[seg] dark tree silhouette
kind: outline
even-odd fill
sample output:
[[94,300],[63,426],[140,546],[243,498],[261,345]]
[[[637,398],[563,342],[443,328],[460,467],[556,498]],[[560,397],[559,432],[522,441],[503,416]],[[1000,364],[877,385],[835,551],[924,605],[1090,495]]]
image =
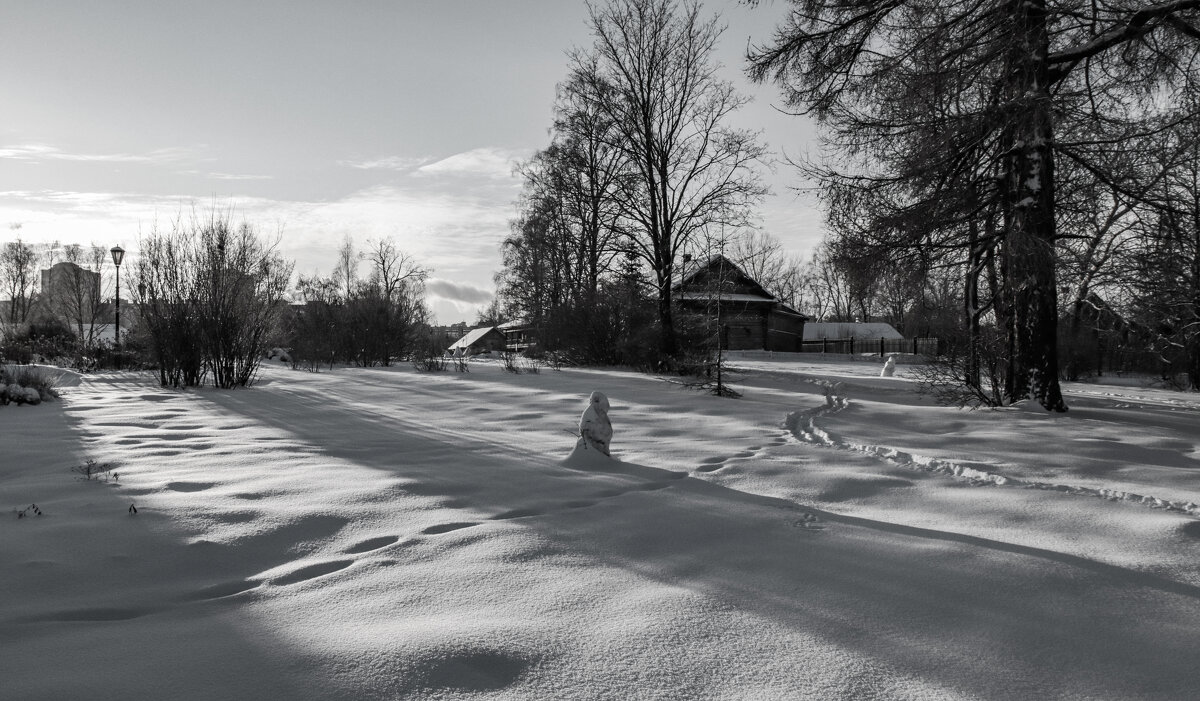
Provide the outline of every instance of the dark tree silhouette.
[[[1128,0],[1099,3],[1081,0],[792,0],[792,12],[770,44],[751,52],[751,76],[779,83],[793,109],[814,114],[828,129],[827,145],[847,164],[821,172],[845,218],[854,233],[899,247],[965,250],[966,266],[974,274],[994,270],[991,309],[1006,335],[1008,368],[1005,392],[1010,401],[1030,395],[1049,410],[1065,411],[1058,378],[1057,335],[1058,174],[1063,161],[1102,180],[1113,175],[1089,157],[1089,146],[1124,139],[1196,118],[1171,99],[1193,68],[1200,30],[1200,0],[1172,0],[1149,5]],[[968,315],[981,312],[968,283]]]

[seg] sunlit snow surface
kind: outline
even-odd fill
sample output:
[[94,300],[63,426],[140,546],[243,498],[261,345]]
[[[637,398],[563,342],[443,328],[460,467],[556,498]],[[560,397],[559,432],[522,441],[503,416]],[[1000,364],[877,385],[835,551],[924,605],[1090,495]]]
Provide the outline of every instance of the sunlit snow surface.
[[[1102,385],[1067,385],[1070,413],[1054,416],[1027,409],[968,412],[938,407],[916,393],[910,365],[880,379],[879,364],[757,357],[735,360],[741,400],[713,398],[660,378],[619,371],[581,370],[515,375],[479,362],[467,373],[420,374],[409,367],[306,373],[271,367],[249,391],[163,390],[147,376],[99,374],[41,407],[0,407],[0,699],[1184,699],[1200,694],[1200,521],[1187,509],[1200,501],[1200,396]],[[609,396],[615,461],[571,454],[581,411],[592,390]],[[70,470],[90,457],[120,478],[86,482]],[[34,502],[44,515],[15,516]]]

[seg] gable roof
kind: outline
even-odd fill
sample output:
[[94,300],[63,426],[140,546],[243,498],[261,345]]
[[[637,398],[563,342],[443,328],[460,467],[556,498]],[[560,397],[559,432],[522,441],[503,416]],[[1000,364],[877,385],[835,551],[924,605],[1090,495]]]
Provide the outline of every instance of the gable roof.
[[530,326],[530,323],[525,319],[519,318],[498,325],[494,327],[502,331],[508,331],[522,328]]
[[853,338],[861,340],[888,339],[902,339],[903,335],[894,329],[890,324],[879,322],[811,322],[804,325],[803,336],[804,340],[838,339],[846,339]]
[[[760,283],[752,278],[738,265],[724,255],[716,254],[704,259],[686,264],[682,273],[673,285],[676,299],[690,301],[708,301],[717,296],[724,302],[751,304],[769,304],[774,311],[808,320],[808,316],[792,308],[767,291]],[[724,268],[724,278],[722,286],[733,290],[717,292],[710,284],[712,276],[721,274],[720,268]]]
[[473,329],[464,335],[448,348],[454,350],[460,348],[468,348],[490,333],[498,330],[497,327],[490,326]]
[[715,254],[704,259],[693,261],[681,265],[681,274],[672,287],[676,290],[682,290],[689,286],[698,285],[702,288],[708,283],[707,278],[718,273],[719,268],[725,268],[726,278],[723,282],[730,286],[743,288],[740,293],[752,295],[775,302],[776,298],[765,290],[762,285],[752,278],[738,265],[722,254]]

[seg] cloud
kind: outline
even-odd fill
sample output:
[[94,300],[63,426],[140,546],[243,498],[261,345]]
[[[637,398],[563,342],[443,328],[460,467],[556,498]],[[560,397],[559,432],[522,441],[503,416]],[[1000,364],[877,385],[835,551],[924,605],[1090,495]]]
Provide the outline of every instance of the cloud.
[[213,179],[231,181],[264,180],[269,180],[274,178],[274,176],[266,175],[240,174],[218,173],[207,173],[206,176]]
[[66,152],[56,147],[43,144],[27,144],[14,146],[0,147],[0,159],[8,159],[21,161],[34,162],[53,160],[60,161],[128,163],[168,163],[181,161],[194,156],[195,152],[191,149],[179,148],[170,148],[158,149],[142,154],[117,153],[103,154]]
[[513,167],[517,161],[530,156],[527,150],[506,149],[497,147],[483,147],[460,153],[420,167],[416,172],[421,175],[478,176],[501,179],[511,178]]
[[437,278],[430,278],[426,284],[426,291],[430,294],[449,301],[460,302],[470,304],[485,304],[491,301],[493,293],[472,285],[452,282],[448,280]]
[[366,170],[384,170],[407,171],[427,163],[430,159],[426,157],[387,156],[363,161],[354,161],[346,160],[338,161],[339,165]]

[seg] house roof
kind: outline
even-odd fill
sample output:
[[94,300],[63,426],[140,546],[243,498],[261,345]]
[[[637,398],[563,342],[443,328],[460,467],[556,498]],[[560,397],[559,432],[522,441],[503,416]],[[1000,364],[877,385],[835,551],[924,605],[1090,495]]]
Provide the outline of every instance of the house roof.
[[[748,275],[742,268],[725,256],[718,254],[687,264],[682,273],[673,285],[677,299],[689,301],[709,301],[719,298],[723,302],[751,304],[769,304],[775,312],[798,317],[807,320],[807,316],[787,305],[771,294],[757,281]],[[708,289],[703,277],[710,274],[721,265],[733,274],[726,280],[742,290],[738,292],[718,292],[713,289]],[[700,289],[689,289],[689,285],[698,285]]]
[[498,329],[496,327],[490,326],[473,329],[464,335],[448,348],[451,350],[462,348],[469,348],[489,333]]
[[804,325],[803,336],[804,340],[839,339],[847,339],[851,338],[860,339],[903,339],[902,335],[889,324],[880,322],[859,323],[843,322],[810,322]]
[[695,284],[697,278],[710,273],[718,267],[722,265],[734,274],[727,282],[741,283],[750,287],[755,294],[761,294],[772,300],[776,299],[762,287],[760,283],[749,276],[741,267],[725,256],[720,254],[715,254],[703,259],[699,259],[680,265],[681,273],[673,284],[673,289],[682,290],[689,285]]
[[677,299],[686,300],[714,301],[719,300],[725,302],[772,303],[776,302],[775,297],[752,294],[738,293],[697,292],[691,292],[685,291],[677,294]]

